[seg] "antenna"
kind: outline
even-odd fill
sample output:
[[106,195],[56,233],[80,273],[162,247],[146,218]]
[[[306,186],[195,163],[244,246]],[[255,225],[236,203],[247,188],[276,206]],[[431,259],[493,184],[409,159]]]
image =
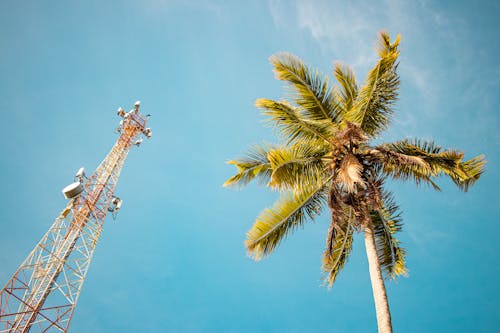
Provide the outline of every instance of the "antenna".
[[75,175],[75,180],[78,180],[81,184],[83,181],[86,177],[84,169],[84,167],[81,167],[77,172]]

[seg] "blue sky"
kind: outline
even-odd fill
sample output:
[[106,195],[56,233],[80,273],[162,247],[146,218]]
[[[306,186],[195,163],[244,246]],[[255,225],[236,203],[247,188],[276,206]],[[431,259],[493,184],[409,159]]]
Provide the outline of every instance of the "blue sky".
[[267,57],[279,51],[290,51],[329,75],[336,60],[352,65],[360,82],[376,58],[373,47],[378,31],[385,28],[393,35],[402,32],[400,75],[403,84],[392,128],[380,138],[384,141],[417,136],[466,151],[467,158],[483,152],[488,158],[487,172],[469,193],[461,193],[445,179],[442,193],[397,182],[390,183],[404,212],[405,227],[401,237],[408,251],[409,277],[387,283],[394,328],[400,332],[500,331],[499,254],[497,244],[499,165],[500,46],[499,3],[494,1],[194,1],[147,0],[141,1],[5,1],[0,2],[0,111],[4,136],[0,148],[0,283],[2,287],[66,204],[60,190],[72,180],[74,172],[82,165],[91,172],[114,144],[117,107],[129,108],[140,98],[144,113],[151,113],[152,139],[130,153],[116,191],[125,203],[116,221],[108,220],[95,254],[72,323],[71,332],[375,332],[376,323],[363,241],[358,235],[352,256],[331,291],[321,286],[321,255],[328,226],[328,213],[292,235],[270,257],[256,264],[246,256],[242,240],[257,214],[276,199],[276,194],[253,184],[243,191],[227,190],[220,185],[234,172],[225,162],[243,152],[249,144],[274,141],[272,130],[262,126],[262,117],[252,104],[259,97],[282,98],[283,83],[275,80]]

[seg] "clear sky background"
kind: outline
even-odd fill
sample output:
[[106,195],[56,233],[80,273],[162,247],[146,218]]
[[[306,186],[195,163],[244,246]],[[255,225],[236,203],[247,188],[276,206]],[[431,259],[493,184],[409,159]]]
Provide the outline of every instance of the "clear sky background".
[[499,181],[500,30],[498,1],[178,1],[160,0],[126,1],[0,1],[0,112],[3,138],[0,145],[0,285],[4,285],[66,204],[61,191],[82,164],[90,173],[104,157],[117,138],[113,131],[119,120],[114,111],[120,106],[130,109],[136,99],[142,100],[142,111],[153,115],[150,122],[154,137],[129,154],[116,192],[125,202],[116,221],[108,220],[95,254],[69,331],[81,332],[375,332],[376,320],[362,235],[357,235],[352,256],[330,292],[321,285],[321,256],[328,227],[328,213],[292,235],[269,258],[257,263],[246,257],[243,241],[257,214],[276,199],[276,194],[253,184],[243,191],[223,189],[221,185],[235,171],[224,162],[242,153],[249,144],[275,141],[272,130],[262,126],[263,118],[252,104],[258,97],[282,98],[283,83],[275,80],[267,57],[279,51],[290,51],[329,75],[336,60],[353,65],[360,83],[376,60],[373,48],[379,29],[402,34],[400,69],[402,87],[393,126],[380,139],[384,141],[417,136],[466,151],[466,158],[485,152],[488,160],[487,172],[469,193],[461,193],[447,180],[441,181],[443,193],[398,182],[390,183],[404,212],[405,228],[400,237],[408,251],[409,276],[387,284],[395,332],[500,332],[500,306],[498,233]]

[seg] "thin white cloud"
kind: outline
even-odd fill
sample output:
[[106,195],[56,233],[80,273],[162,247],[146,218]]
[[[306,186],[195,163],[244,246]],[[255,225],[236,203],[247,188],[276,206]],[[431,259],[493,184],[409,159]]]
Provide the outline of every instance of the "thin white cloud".
[[286,12],[287,12],[286,8],[281,0],[270,0],[269,5],[269,7],[272,19],[274,24],[277,29],[282,29],[286,27],[287,21],[287,16]]
[[[410,63],[402,63],[401,66],[401,74],[410,79],[414,87],[416,87],[425,103],[428,105],[434,104],[436,101],[436,94],[435,89],[429,89],[429,82],[431,82],[433,76],[430,70],[424,68],[418,67],[414,64]],[[429,113],[431,108],[425,108],[421,111]]]
[[417,249],[425,255],[430,255],[428,248],[434,244],[442,242],[451,240],[452,236],[435,226],[430,227],[430,226],[425,224],[419,223],[408,223],[405,227],[408,234],[411,240],[415,245]]
[[328,49],[335,55],[336,59],[342,60],[347,59],[356,70],[366,71],[373,62],[375,58],[373,50],[373,40],[376,31],[380,30],[382,27],[376,25],[370,17],[370,14],[359,10],[359,6],[354,2],[346,2],[341,6],[331,6],[329,2],[325,1],[316,1],[298,0],[296,5],[297,15],[297,23],[299,28],[307,30],[320,46]]

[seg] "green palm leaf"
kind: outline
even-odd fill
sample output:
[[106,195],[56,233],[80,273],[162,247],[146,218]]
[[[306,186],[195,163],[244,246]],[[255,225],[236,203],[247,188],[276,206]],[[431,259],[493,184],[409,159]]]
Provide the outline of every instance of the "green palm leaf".
[[483,154],[466,161],[462,161],[464,154],[455,150],[444,150],[433,142],[429,141],[415,139],[411,140],[406,139],[390,144],[383,145],[384,147],[392,151],[409,156],[417,157],[428,163],[430,170],[430,174],[433,178],[442,175],[447,175],[461,190],[465,191],[476,182],[484,171],[486,162]]
[[340,85],[340,89],[336,93],[337,99],[339,103],[340,111],[341,116],[342,114],[342,120],[349,113],[353,106],[358,94],[358,88],[356,82],[355,76],[353,70],[349,67],[336,62],[334,70],[334,75]]
[[255,145],[249,149],[245,156],[237,159],[231,160],[226,163],[235,165],[237,169],[237,173],[226,181],[223,185],[225,187],[244,186],[254,179],[258,179],[262,183],[266,183],[270,180],[271,174],[271,165],[267,156],[272,147],[267,145]]
[[326,168],[325,155],[330,151],[330,147],[323,142],[318,141],[316,142],[310,142],[302,144],[295,144],[291,146],[277,147],[269,151],[268,158],[272,168],[271,179],[268,185],[273,188],[281,191],[286,190],[290,190],[294,192],[299,192],[308,187],[316,187],[324,180]]
[[388,192],[383,192],[383,204],[381,208],[371,211],[370,216],[373,224],[376,247],[378,258],[381,268],[385,275],[393,279],[400,275],[407,276],[407,270],[405,262],[406,251],[401,245],[400,241],[395,238],[394,234],[402,230],[402,222],[399,208],[394,201],[392,195]]
[[462,190],[466,192],[480,177],[484,173],[485,169],[486,160],[484,155],[479,155],[469,160],[461,162],[458,164],[457,168],[451,169],[447,169],[443,168],[443,172],[448,175],[457,186]]
[[304,224],[307,218],[313,219],[315,216],[319,215],[324,204],[328,193],[328,186],[322,185],[323,186],[300,193],[294,194],[290,192],[284,193],[272,208],[267,208],[260,213],[251,229],[247,233],[247,239],[245,242],[249,255],[256,260],[260,260],[264,256],[270,254],[280,242],[284,238],[291,232]]
[[406,154],[395,148],[391,144],[378,146],[368,151],[369,158],[374,160],[376,164],[378,164],[383,173],[396,179],[400,179],[404,180],[413,179],[417,185],[422,182],[427,183],[434,187],[435,190],[440,190],[439,186],[431,179],[432,175],[432,168],[422,156],[418,155],[412,155]]
[[316,140],[320,139],[328,143],[334,128],[332,123],[324,120],[314,121],[306,119],[300,114],[296,108],[286,102],[287,101],[279,102],[263,98],[256,100],[255,105],[257,107],[263,109],[263,114],[270,117],[270,121],[278,131],[281,136],[288,143],[294,142],[300,140]]
[[304,117],[310,120],[321,120],[336,121],[338,112],[337,104],[331,91],[328,85],[328,77],[323,76],[319,71],[311,69],[304,64],[300,58],[288,53],[281,53],[270,57],[270,61],[274,68],[276,78],[280,80],[287,81],[292,86],[296,93],[293,98],[297,104],[302,107]]
[[397,48],[399,44],[400,36],[397,36],[395,42],[391,44],[389,36],[385,33],[380,33],[380,42],[377,50],[381,60],[370,70],[365,83],[360,89],[353,107],[345,116],[345,120],[357,123],[368,135],[375,137],[388,126],[391,117],[393,113],[392,106],[397,99],[399,84],[399,77],[396,72],[397,66],[396,62],[399,55]]

